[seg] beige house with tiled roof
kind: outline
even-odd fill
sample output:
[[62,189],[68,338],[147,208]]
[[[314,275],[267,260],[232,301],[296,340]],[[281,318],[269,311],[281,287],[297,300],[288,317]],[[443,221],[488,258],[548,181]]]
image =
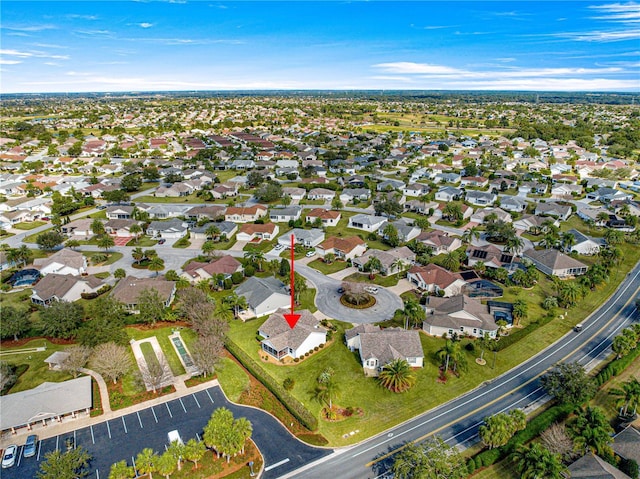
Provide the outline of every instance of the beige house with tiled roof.
[[407,272],[407,280],[416,285],[420,289],[426,292],[441,294],[446,297],[454,296],[461,293],[463,287],[467,284],[462,278],[460,274],[451,272],[446,269],[432,263],[422,266],[415,265]]
[[280,360],[288,356],[293,359],[302,357],[306,353],[326,342],[326,330],[320,324],[319,320],[308,310],[295,311],[300,317],[294,328],[290,327],[283,315],[290,312],[285,309],[280,309],[267,318],[257,333],[264,338],[261,342],[262,350],[276,359]]
[[315,222],[319,217],[324,227],[333,226],[337,225],[341,218],[341,213],[338,211],[329,210],[320,208],[316,208],[309,211],[306,215],[306,222]]
[[415,253],[405,246],[403,246],[385,251],[374,249],[367,250],[363,255],[353,260],[353,265],[363,272],[367,263],[373,256],[379,259],[382,266],[380,273],[386,275],[395,274],[414,263],[416,258]]
[[482,338],[486,332],[491,338],[495,337],[498,329],[497,325],[487,306],[465,295],[457,295],[449,298],[443,298],[432,296],[427,297],[426,310],[427,314],[423,324],[423,330],[433,336],[441,336],[445,334],[450,338],[455,332],[459,335],[469,335]]
[[422,232],[416,239],[427,246],[432,247],[434,255],[445,254],[449,253],[461,247],[462,246],[462,242],[460,238],[456,236],[451,236],[446,232],[436,230],[429,232]]
[[184,271],[180,276],[186,279],[192,283],[196,283],[203,280],[208,280],[216,275],[221,274],[226,278],[230,277],[234,272],[243,272],[243,266],[238,260],[231,256],[227,255],[208,263],[204,263],[193,261],[184,267]]
[[336,258],[346,260],[352,260],[356,257],[361,255],[366,251],[367,247],[366,243],[362,239],[357,236],[352,236],[350,237],[330,237],[316,247],[316,251],[320,256],[324,258],[326,254],[330,253],[335,254]]
[[31,299],[32,303],[47,307],[54,301],[62,301],[73,302],[81,299],[83,293],[96,293],[105,283],[99,278],[92,275],[82,276],[76,276],[69,274],[60,274],[52,273],[45,276],[32,287],[32,292]]
[[50,273],[67,274],[71,274],[77,276],[85,273],[87,269],[87,259],[82,253],[74,251],[68,248],[63,248],[47,258],[36,258],[33,263],[34,268],[39,270],[41,275],[45,276]]
[[279,226],[273,223],[259,224],[247,223],[249,224],[243,224],[236,235],[237,240],[242,241],[260,241],[264,240],[268,241],[276,237],[279,232]]
[[256,221],[258,219],[267,215],[268,209],[265,205],[255,205],[248,207],[228,207],[225,213],[225,220],[240,223],[244,223]]
[[176,286],[175,282],[157,278],[137,278],[132,276],[128,276],[118,281],[118,282],[111,292],[111,296],[123,303],[130,312],[135,314],[139,313],[138,306],[138,300],[141,293],[147,289],[155,289],[159,294],[165,307],[169,307],[174,299],[176,290]]
[[536,267],[539,270],[543,273],[550,276],[557,276],[562,278],[576,276],[585,274],[588,268],[585,264],[555,249],[545,249],[541,250],[529,249],[523,253],[523,258],[529,259]]

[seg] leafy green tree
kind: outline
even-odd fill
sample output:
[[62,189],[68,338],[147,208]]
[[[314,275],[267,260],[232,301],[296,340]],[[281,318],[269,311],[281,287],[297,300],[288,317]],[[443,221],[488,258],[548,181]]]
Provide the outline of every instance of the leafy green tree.
[[123,460],[112,464],[108,478],[109,479],[131,479],[135,477],[135,470],[132,466],[128,466],[125,460]]
[[135,262],[139,264],[145,257],[144,251],[139,247],[137,247],[133,249],[131,253],[133,258]]
[[6,304],[1,307],[2,319],[0,322],[0,335],[3,339],[13,337],[13,341],[17,341],[19,336],[27,332],[30,328],[29,314],[25,309],[14,306],[10,304]]
[[458,254],[454,251],[448,253],[443,257],[442,262],[442,266],[446,269],[450,271],[455,271],[459,270],[461,262]]
[[415,385],[417,379],[416,376],[408,362],[403,359],[399,358],[392,361],[383,367],[379,374],[378,379],[381,385],[393,392],[398,393],[406,391]]
[[225,437],[231,434],[234,419],[233,414],[230,410],[222,406],[214,411],[209,421],[204,428],[203,440],[206,446],[215,450],[219,458],[224,452]]
[[484,424],[480,426],[479,431],[480,438],[485,445],[491,449],[505,445],[517,431],[524,429],[526,426],[526,416],[521,410],[515,409],[507,413],[499,413],[484,419]]
[[105,252],[108,252],[114,245],[115,247],[115,242],[113,238],[111,236],[107,235],[103,235],[98,239],[97,243],[99,248],[105,249]]
[[139,312],[139,319],[143,322],[155,325],[157,321],[163,319],[165,308],[164,302],[158,291],[154,288],[147,288],[141,291],[137,299],[137,305]]
[[58,338],[69,339],[75,336],[82,322],[84,311],[80,304],[63,301],[57,301],[52,303],[40,313],[40,327],[44,335]]
[[363,265],[364,270],[370,272],[370,278],[374,278],[376,274],[380,272],[383,267],[382,263],[378,257],[374,256],[370,256],[367,262]]
[[587,374],[582,365],[576,361],[569,363],[561,363],[557,365],[550,371],[541,378],[541,384],[545,391],[561,403],[572,404],[576,405],[581,404],[591,398],[595,393],[596,388],[594,382]]
[[613,457],[613,452],[610,445],[614,431],[601,408],[597,407],[589,407],[579,411],[574,420],[569,423],[568,431],[573,438],[576,449],[583,454],[590,452],[603,457]]
[[129,339],[124,329],[125,323],[125,319],[128,313],[125,306],[111,295],[103,295],[98,298],[90,302],[87,308],[87,317],[90,319],[83,323],[78,332],[77,338],[80,344],[90,347],[94,347],[100,344],[112,342],[122,345],[126,345]]
[[174,464],[178,466],[177,467],[178,471],[181,471],[183,458],[185,447],[183,443],[176,441],[172,441],[168,448],[166,452],[170,454],[174,460]]
[[382,232],[384,238],[386,243],[392,247],[396,247],[400,244],[400,240],[397,229],[392,223],[387,223],[384,228]]
[[631,415],[635,416],[637,409],[640,404],[640,381],[636,378],[633,377],[623,383],[620,388],[616,388],[609,390],[609,394],[616,397],[617,399],[616,403],[620,410],[619,412],[620,416],[628,416],[630,408],[632,410]]
[[148,267],[149,271],[153,271],[156,272],[156,276],[158,276],[158,273],[164,269],[165,265],[164,260],[159,257],[156,256],[150,259]]
[[185,459],[194,463],[196,470],[198,467],[198,462],[203,458],[206,451],[206,447],[204,442],[191,438],[185,445],[184,451],[184,455]]
[[315,397],[320,403],[325,402],[329,406],[329,410],[332,410],[333,400],[340,392],[340,388],[335,379],[334,371],[330,368],[326,368],[317,378],[317,386],[315,390]]
[[289,276],[290,272],[290,266],[289,262],[286,258],[282,258],[279,264],[279,272],[278,272],[281,277],[285,277]]
[[521,446],[513,455],[513,460],[515,463],[516,469],[522,479],[562,479],[566,470],[559,455],[551,453],[539,443],[532,443],[528,446]]
[[60,233],[56,231],[47,231],[37,236],[36,241],[40,249],[47,251],[52,251],[56,249],[65,242],[65,237]]
[[258,271],[262,272],[263,263],[265,259],[265,254],[261,251],[256,249],[252,249],[244,252],[244,258],[248,259],[251,263],[257,266]]
[[114,272],[113,274],[115,279],[122,279],[126,277],[126,271],[122,268],[117,268]]
[[439,358],[443,363],[445,373],[450,369],[455,372],[466,370],[466,361],[465,356],[459,341],[447,340],[444,347],[437,352]]
[[46,453],[44,457],[46,459],[40,464],[40,468],[37,474],[38,479],[75,479],[89,476],[88,466],[92,458],[85,449],[80,446],[64,452],[57,450]]
[[409,329],[409,325],[414,326],[419,326],[425,318],[425,311],[414,297],[411,296],[404,300],[404,308],[400,310],[405,319],[405,329]]
[[257,200],[263,202],[267,203],[275,201],[282,197],[282,187],[279,183],[269,182],[260,186],[256,191],[254,195]]
[[410,443],[396,455],[391,469],[397,479],[462,479],[467,477],[468,473],[464,458],[455,447],[450,446],[440,438],[436,436],[420,444]]
[[129,174],[122,177],[121,181],[120,186],[124,191],[129,192],[138,191],[142,185],[142,181],[141,177],[137,174]]
[[137,243],[140,235],[143,231],[142,227],[138,224],[132,224],[129,229],[130,233],[134,235],[135,241]]
[[158,456],[155,461],[155,472],[156,472],[162,475],[167,479],[173,474],[176,469],[176,461],[174,456],[169,449],[162,454]]

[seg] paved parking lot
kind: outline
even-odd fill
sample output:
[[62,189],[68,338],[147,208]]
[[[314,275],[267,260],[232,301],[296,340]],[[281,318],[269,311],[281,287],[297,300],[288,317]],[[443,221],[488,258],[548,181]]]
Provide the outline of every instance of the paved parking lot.
[[65,450],[67,438],[74,438],[76,446],[82,446],[92,455],[90,478],[107,478],[112,463],[125,459],[129,465],[134,465],[135,457],[143,448],[150,447],[157,452],[163,452],[167,444],[167,432],[177,429],[185,442],[192,437],[201,438],[203,429],[213,411],[219,407],[225,406],[232,410],[236,417],[245,416],[253,423],[253,438],[265,458],[266,471],[263,478],[275,478],[330,453],[330,450],[310,447],[296,440],[277,420],[260,410],[230,404],[217,386],[181,397],[140,411],[103,422],[59,436],[40,441],[35,457],[22,458],[23,445],[18,448],[19,456],[14,467],[2,470],[2,479],[34,478],[46,453],[58,449]]

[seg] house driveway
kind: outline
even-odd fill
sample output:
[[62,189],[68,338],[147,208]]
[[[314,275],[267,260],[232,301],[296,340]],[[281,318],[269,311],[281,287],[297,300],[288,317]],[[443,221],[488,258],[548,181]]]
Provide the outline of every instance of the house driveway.
[[376,303],[373,307],[361,310],[344,307],[339,300],[341,295],[337,291],[341,284],[341,280],[326,276],[314,269],[304,265],[299,265],[296,261],[296,271],[312,283],[316,289],[315,303],[320,312],[328,317],[352,323],[373,323],[390,319],[397,309],[401,309],[405,306],[398,295],[389,289],[382,287],[378,287],[378,292],[376,296]]
[[328,276],[332,278],[340,281],[344,279],[346,277],[359,271],[358,270],[358,269],[354,267],[348,267],[344,269],[336,272],[329,275]]

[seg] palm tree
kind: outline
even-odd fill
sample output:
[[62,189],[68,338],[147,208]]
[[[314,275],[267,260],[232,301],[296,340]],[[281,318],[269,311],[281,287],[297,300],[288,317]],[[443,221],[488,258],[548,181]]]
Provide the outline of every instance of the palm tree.
[[214,242],[209,240],[208,240],[203,243],[201,250],[202,249],[203,254],[204,254],[208,257],[210,257],[214,255],[216,251],[216,246]]
[[442,266],[446,269],[450,271],[457,271],[460,267],[460,259],[456,251],[451,251],[444,256],[442,260]]
[[565,307],[574,306],[582,292],[581,287],[579,283],[575,281],[567,281],[560,284],[559,289],[559,298],[561,302]]
[[133,258],[135,262],[139,264],[145,257],[145,255],[141,247],[137,247],[133,249],[131,253]]
[[398,258],[393,262],[392,262],[390,266],[390,270],[396,270],[396,274],[399,275],[404,269],[406,264],[402,258]]
[[443,216],[447,218],[451,222],[460,221],[463,217],[462,209],[459,203],[452,203],[450,202],[444,207],[443,212]]
[[233,428],[235,432],[242,440],[242,446],[241,453],[244,454],[246,441],[251,437],[252,431],[252,425],[250,421],[244,417],[242,417],[235,420],[233,424]]
[[138,224],[133,224],[129,229],[130,233],[132,233],[134,235],[136,244],[138,242],[140,233],[142,233],[142,227]]
[[561,243],[563,248],[566,253],[570,252],[572,247],[576,244],[576,237],[572,234],[568,232],[566,232],[561,235]]
[[416,382],[416,376],[406,360],[398,358],[384,366],[378,377],[381,385],[393,392],[398,393],[403,392],[411,388]]
[[522,446],[513,454],[513,459],[516,464],[516,469],[520,475],[521,479],[561,479],[566,469],[562,463],[560,456],[550,452],[539,443],[531,443],[528,447]]
[[519,324],[521,320],[526,318],[528,313],[528,303],[521,299],[517,299],[513,304],[513,312],[512,312],[515,325]]
[[371,279],[375,278],[375,274],[381,271],[383,266],[379,258],[375,256],[371,256],[365,264],[363,269],[370,272],[369,278]]
[[483,357],[485,350],[490,348],[491,347],[494,340],[490,337],[489,333],[485,332],[482,337],[481,336],[478,340],[481,350],[480,360],[483,361]]
[[424,319],[425,315],[425,311],[420,305],[417,300],[412,297],[408,297],[404,302],[404,309],[401,311],[405,318],[405,329],[408,329],[409,324],[414,325]]
[[606,223],[610,220],[609,215],[607,212],[601,211],[603,212],[598,213],[596,217],[596,221],[599,223]]
[[258,266],[258,270],[262,273],[262,265],[265,258],[264,253],[256,249],[252,249],[244,253],[244,257],[248,259],[252,263],[256,264]]
[[111,236],[107,235],[102,235],[98,240],[98,247],[105,249],[105,252],[108,252],[110,248],[114,246],[115,245],[115,241],[114,240]]
[[453,365],[452,371],[455,371],[459,365],[462,369],[464,366],[464,354],[458,341],[447,340],[444,347],[437,352],[439,359],[444,362],[444,371],[449,370],[451,365]]
[[640,404],[640,381],[636,378],[632,378],[622,384],[621,388],[610,389],[609,394],[617,397],[617,407],[620,407],[620,416],[627,416],[630,408],[634,411],[630,414],[634,417]]
[[558,238],[556,234],[551,232],[547,232],[539,242],[538,245],[544,247],[545,249],[549,249],[554,248],[558,241]]
[[573,422],[569,425],[569,431],[573,437],[576,449],[584,453],[588,452],[592,452],[601,456],[613,453],[609,445],[612,441],[611,437],[614,432],[602,410],[597,407],[587,407],[586,410],[581,410]]
[[224,303],[228,305],[228,307],[232,308],[234,316],[235,317],[239,316],[239,312],[247,308],[248,304],[245,296],[240,296],[233,292],[228,296],[226,296],[223,300]]
[[521,238],[514,234],[510,234],[505,242],[504,250],[509,253],[517,253],[524,247],[524,242]]
[[204,442],[196,440],[195,438],[191,438],[185,445],[184,451],[184,455],[185,459],[190,461],[194,463],[196,470],[198,467],[198,461],[200,461],[206,452],[206,447]]
[[165,267],[164,260],[156,256],[151,259],[148,266],[149,271],[155,271],[157,277],[159,272],[163,270]]
[[137,455],[135,463],[138,472],[143,475],[148,474],[150,479],[152,479],[152,473],[156,471],[156,462],[158,457],[154,451],[150,448],[145,448]]
[[120,461],[115,463],[111,466],[109,474],[108,479],[131,479],[135,477],[135,469],[127,464],[125,460]]
[[156,458],[155,471],[162,475],[167,479],[169,479],[170,475],[175,471],[176,467],[176,462],[174,456],[168,449],[166,452]]
[[94,235],[102,235],[105,233],[105,229],[104,224],[99,218],[95,218],[92,222],[90,226],[90,228]]
[[28,262],[30,262],[33,256],[33,252],[31,251],[27,245],[21,245],[18,249],[17,247],[18,255],[18,260],[23,264],[21,265],[26,266]]
[[171,454],[177,466],[178,471],[180,471],[182,466],[182,459],[184,452],[185,447],[183,443],[178,441],[172,441],[168,448],[166,452]]
[[477,226],[473,226],[473,227],[466,229],[461,238],[464,244],[469,244],[475,239],[479,239],[481,235],[481,231],[480,230]]
[[206,237],[215,241],[219,240],[220,234],[220,229],[217,225],[213,224],[206,228],[205,233]]
[[70,239],[66,241],[65,246],[74,250],[80,246],[80,241],[75,239]]

